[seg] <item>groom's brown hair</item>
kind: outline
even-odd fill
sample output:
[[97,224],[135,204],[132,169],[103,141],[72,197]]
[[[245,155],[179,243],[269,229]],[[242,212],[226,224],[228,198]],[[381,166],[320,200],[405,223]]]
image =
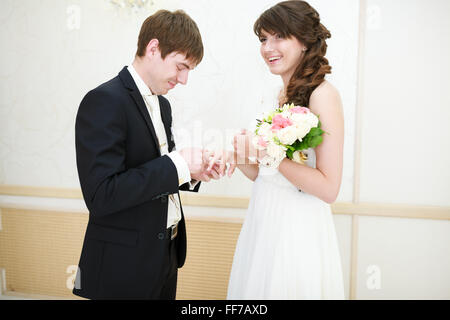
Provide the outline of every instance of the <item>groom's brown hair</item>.
[[141,57],[145,55],[145,51],[148,44],[153,38],[159,40],[159,47],[163,60],[170,52],[178,52],[186,55],[186,59],[192,61],[196,66],[200,63],[203,57],[203,48],[202,39],[196,23],[182,10],[171,12],[167,10],[160,10],[147,18],[142,25],[138,39],[138,46],[136,56]]

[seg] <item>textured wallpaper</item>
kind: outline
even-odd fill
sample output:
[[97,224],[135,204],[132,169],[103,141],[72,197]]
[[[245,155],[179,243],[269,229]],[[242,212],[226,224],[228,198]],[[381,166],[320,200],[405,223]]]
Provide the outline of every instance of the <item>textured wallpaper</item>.
[[[175,137],[179,146],[197,144],[230,148],[232,134],[241,128],[249,127],[255,118],[264,110],[272,108],[281,83],[280,79],[270,74],[259,53],[259,42],[252,30],[253,24],[259,14],[278,1],[170,1],[154,0],[152,7],[136,12],[119,8],[105,0],[86,1],[48,0],[42,1],[26,0],[22,1],[2,0],[0,4],[0,40],[3,46],[0,55],[0,184],[9,184],[77,188],[79,185],[75,161],[74,130],[75,117],[80,101],[89,90],[117,75],[122,67],[131,63],[135,52],[138,32],[144,19],[158,9],[183,9],[198,23],[205,47],[205,55],[201,64],[189,74],[188,84],[175,89],[167,95],[173,105]],[[329,41],[328,57],[333,68],[333,74],[328,78],[340,91],[344,105],[346,133],[344,175],[339,201],[350,201],[352,196],[354,128],[356,93],[358,33],[358,1],[309,1],[321,14],[323,24],[331,31],[332,37]],[[232,178],[206,184],[201,188],[204,193],[246,196],[250,195],[251,183],[238,172]]]

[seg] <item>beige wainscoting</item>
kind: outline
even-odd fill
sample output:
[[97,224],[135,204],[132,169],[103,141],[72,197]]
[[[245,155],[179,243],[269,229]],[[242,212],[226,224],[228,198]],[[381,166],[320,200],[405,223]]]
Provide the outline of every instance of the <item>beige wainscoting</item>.
[[[338,202],[331,205],[333,214],[336,214],[374,216],[425,219],[450,220],[450,207],[426,206],[396,204],[364,203]],[[82,199],[81,189],[60,188],[8,185],[0,185],[0,195],[40,197],[72,199]],[[195,194],[188,192],[181,192],[181,196],[183,205],[195,206],[204,207],[202,206],[225,208],[247,208],[249,201],[249,197],[235,197],[204,194]]]
[[57,212],[37,209],[13,208],[2,208],[1,210],[2,229],[0,233],[0,268],[4,269],[4,287],[8,294],[21,293],[63,297],[74,297],[66,285],[67,281],[71,275],[69,266],[77,264],[80,253],[88,215],[84,213]]
[[11,185],[0,185],[0,194],[3,195],[21,196],[40,197],[60,198],[71,199],[82,199],[82,193],[80,189],[70,188],[59,188],[47,187],[33,186]]
[[[31,298],[46,298],[50,297],[69,298],[76,298],[66,284],[71,284],[79,257],[88,217],[87,213],[55,211],[15,207],[1,207],[1,214],[2,228],[0,232],[0,268],[4,270],[4,290],[6,295]],[[242,223],[195,219],[187,219],[188,245],[188,256],[184,267],[180,269],[177,295],[177,299],[225,299],[228,282],[236,241],[241,228]]]

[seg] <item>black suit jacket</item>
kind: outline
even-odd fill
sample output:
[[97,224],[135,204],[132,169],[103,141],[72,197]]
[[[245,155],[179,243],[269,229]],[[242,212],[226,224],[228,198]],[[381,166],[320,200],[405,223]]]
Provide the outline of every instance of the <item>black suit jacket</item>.
[[[167,155],[161,156],[155,131],[143,99],[128,70],[125,66],[118,76],[87,93],[80,105],[75,124],[77,165],[83,197],[89,210],[89,220],[86,231],[73,294],[91,299],[128,298],[158,298],[158,283],[165,267],[163,257],[167,248],[165,236],[167,224],[168,194],[179,194],[179,190],[188,190],[188,184],[179,187],[176,167]],[[172,118],[170,104],[164,97],[158,96],[162,118],[165,128],[170,152],[175,147],[171,131]],[[178,267],[183,267],[186,255],[186,234],[183,212],[176,239]],[[198,191],[199,183],[194,190]]]

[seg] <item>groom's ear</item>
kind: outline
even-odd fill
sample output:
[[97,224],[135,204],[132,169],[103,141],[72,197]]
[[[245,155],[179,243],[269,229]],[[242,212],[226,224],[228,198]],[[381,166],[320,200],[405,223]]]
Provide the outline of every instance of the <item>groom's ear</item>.
[[158,39],[151,39],[147,45],[146,50],[146,56],[148,57],[152,57],[156,55],[154,54],[160,54],[159,43]]

